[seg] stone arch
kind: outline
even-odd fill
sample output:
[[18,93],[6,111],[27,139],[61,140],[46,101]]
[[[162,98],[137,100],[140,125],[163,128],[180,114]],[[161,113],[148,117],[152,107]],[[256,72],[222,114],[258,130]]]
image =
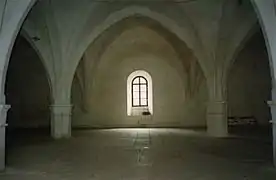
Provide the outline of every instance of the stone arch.
[[237,57],[239,54],[243,49],[246,45],[247,43],[258,31],[259,24],[255,24],[257,25],[253,26],[243,39],[241,41],[238,46],[235,50],[232,55],[227,69],[227,73],[226,78],[228,78],[229,74],[229,72],[233,66]]
[[[93,68],[97,67],[100,57],[104,52],[109,44],[119,35],[126,30],[140,26],[146,27],[155,32],[163,39],[167,41],[167,43],[171,45],[173,49],[178,56],[179,61],[174,60],[169,62],[172,67],[176,68],[177,72],[183,80],[185,89],[186,96],[190,98],[194,96],[198,91],[202,82],[206,79],[197,59],[194,55],[193,51],[187,47],[186,43],[181,40],[174,34],[157,22],[148,17],[146,17],[139,15],[134,15],[123,19],[113,25],[99,35],[92,43],[94,48],[93,49],[95,56],[92,57],[93,61]],[[84,60],[83,58],[79,63],[75,73],[75,76],[79,68],[83,67]],[[93,69],[88,69],[90,68],[87,63],[85,70],[93,73]],[[196,82],[192,82],[194,77],[195,80],[196,78]],[[89,76],[94,78],[94,75]],[[72,89],[73,84],[70,88]],[[162,59],[162,57],[158,57]]]
[[31,46],[38,56],[43,66],[44,67],[48,82],[50,88],[51,102],[53,102],[53,84],[49,71],[45,62],[46,62],[40,50],[36,45],[33,40],[32,37],[29,36],[27,32],[25,32],[22,28],[19,35],[18,33],[18,36],[20,36],[24,38],[29,44]]
[[[3,104],[5,101],[4,91],[5,87],[5,82],[7,70],[11,54],[15,40],[21,28],[23,23],[31,9],[35,4],[37,0],[29,0],[22,2],[18,3],[19,8],[14,8],[14,10],[10,13],[13,15],[9,21],[9,22],[5,23],[5,20],[3,26],[0,32],[1,42],[5,43],[3,48],[4,50],[4,62],[1,62],[1,66],[3,66],[2,76],[1,81],[1,89],[0,100]],[[9,3],[6,4],[9,5]]]
[[[50,111],[49,107],[53,101],[51,84],[49,78],[47,71],[39,54],[35,49],[31,43],[22,35],[18,35],[18,36],[13,49],[8,67],[5,85],[6,102],[11,105],[11,110],[8,115],[14,115],[8,119],[14,119],[30,123],[27,126],[37,127],[41,125],[40,119],[43,119],[47,117],[47,120],[50,120]],[[47,129],[50,124],[50,121],[47,121]],[[38,118],[38,121],[31,121],[37,118]],[[25,125],[19,123],[21,127]],[[37,122],[39,124],[34,124]],[[16,113],[16,117],[14,116]]]
[[[276,40],[275,35],[276,25],[275,21],[276,15],[276,1],[274,0],[261,1],[255,0],[251,0],[251,3],[255,13],[257,17],[257,21],[256,25],[251,28],[238,45],[232,55],[230,61],[230,63],[227,70],[227,80],[228,82],[229,73],[231,72],[231,68],[234,66],[235,60],[236,58],[243,49],[245,46],[258,31],[260,27],[260,30],[264,39],[267,53],[269,62],[270,73],[272,89],[272,102],[273,100],[273,96],[275,96],[275,82],[276,76],[275,72],[276,68],[276,51],[275,53],[276,45]],[[271,110],[272,114],[272,120],[273,118],[273,113]],[[275,158],[276,156],[276,151],[275,153]],[[276,159],[275,162],[276,164]]]
[[[95,28],[88,36],[88,38],[82,43],[81,48],[74,57],[74,61],[73,62],[70,66],[72,68],[69,72],[71,73],[69,77],[70,79],[70,83],[71,83],[80,60],[88,46],[96,40],[100,35],[113,26],[125,19],[131,17],[136,16],[140,16],[148,18],[158,23],[164,28],[175,35],[182,41],[185,43],[188,48],[193,50],[193,52],[199,61],[204,59],[205,58],[201,58],[201,54],[195,52],[196,48],[201,47],[199,41],[192,43],[188,44],[186,43],[187,41],[187,37],[184,37],[184,29],[179,26],[178,23],[173,20],[167,16],[163,14],[150,10],[149,8],[137,6],[131,6],[115,12],[110,14],[105,20],[105,21]],[[206,72],[204,64],[199,62],[199,64],[204,73],[205,72]],[[194,28],[190,23],[189,26],[193,31],[195,29]],[[192,39],[199,40],[196,36]]]
[[275,34],[276,24],[275,20],[276,16],[275,1],[273,0],[261,1],[255,0],[251,0],[253,7],[258,18],[259,23],[261,27],[266,44],[267,49],[269,58],[270,68],[273,82],[276,78],[276,73],[275,75],[276,65],[276,55],[276,51],[274,54],[272,50],[276,49],[276,36]]
[[274,162],[274,166],[276,166],[276,119],[275,121],[276,115],[276,108],[275,104],[276,92],[275,86],[276,72],[275,74],[276,66],[276,33],[275,35],[276,29],[276,20],[275,22],[276,16],[276,4],[275,0],[260,1],[258,0],[251,0],[252,3],[256,13],[263,32],[268,53],[270,69],[270,73],[272,78],[272,101],[268,103],[271,107],[271,112],[272,118],[271,122],[273,127],[273,148]]
[[[267,127],[271,118],[270,109],[266,102],[271,100],[271,76],[269,68],[270,68],[266,47],[262,32],[259,30],[247,38],[241,48],[238,54],[236,55],[232,65],[228,71],[227,84],[228,117],[251,117],[259,126],[263,127]],[[231,127],[230,130],[234,130]],[[269,129],[266,130],[269,132]]]

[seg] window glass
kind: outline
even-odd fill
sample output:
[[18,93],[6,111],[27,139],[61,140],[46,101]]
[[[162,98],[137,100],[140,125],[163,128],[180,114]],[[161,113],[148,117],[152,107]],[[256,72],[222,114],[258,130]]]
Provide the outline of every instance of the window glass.
[[147,99],[141,99],[141,104],[142,106],[146,106],[147,104]]
[[140,102],[139,103],[139,99],[133,99],[133,105],[135,106],[139,106]]
[[147,92],[147,85],[140,85],[141,90],[139,91],[143,92]]
[[141,107],[148,106],[148,82],[144,77],[140,76],[136,77],[135,77],[132,82],[132,105],[136,107]]
[[140,96],[139,92],[133,92],[133,98],[135,99],[139,99],[140,97]]
[[144,78],[140,78],[140,83],[142,84],[146,84],[147,82]]
[[139,92],[140,90],[139,85],[133,85],[133,91],[135,92]]
[[141,99],[146,99],[147,97],[147,92],[143,92],[139,93],[141,94]]
[[135,78],[133,82],[133,84],[139,84],[139,78]]

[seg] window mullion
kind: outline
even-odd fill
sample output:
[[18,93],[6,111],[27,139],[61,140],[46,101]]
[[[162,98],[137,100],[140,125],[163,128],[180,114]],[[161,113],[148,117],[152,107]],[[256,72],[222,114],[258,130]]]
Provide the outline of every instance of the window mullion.
[[132,106],[134,106],[134,84],[132,84],[132,95],[131,93],[132,99]]
[[132,91],[131,89],[132,97],[132,106],[135,107],[140,107],[149,106],[149,87],[147,79],[141,76],[137,76],[137,77],[133,79],[132,84]]
[[141,108],[141,78],[139,76],[139,105]]
[[146,84],[146,104],[148,107],[148,84]]

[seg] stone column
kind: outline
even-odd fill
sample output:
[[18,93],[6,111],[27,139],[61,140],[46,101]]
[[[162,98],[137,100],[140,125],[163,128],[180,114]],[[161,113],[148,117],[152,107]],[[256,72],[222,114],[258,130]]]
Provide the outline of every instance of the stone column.
[[5,144],[6,137],[5,139],[6,133],[6,125],[7,127],[6,121],[7,113],[10,108],[10,105],[0,105],[0,171],[3,171],[5,168],[5,145],[6,143]]
[[270,122],[272,123],[273,143],[273,153],[274,157],[273,155],[274,159],[273,157],[274,166],[276,167],[276,101],[268,101],[268,103],[270,106],[271,111],[272,119]]
[[227,111],[227,102],[225,101],[209,101],[207,107],[207,130],[210,135],[216,137],[226,137],[228,134],[228,130]]
[[70,138],[71,136],[71,115],[72,105],[52,105],[51,108],[51,133],[52,137],[56,139],[65,138]]
[[273,159],[274,165],[276,168],[276,120],[274,120],[276,119],[272,120],[273,135]]

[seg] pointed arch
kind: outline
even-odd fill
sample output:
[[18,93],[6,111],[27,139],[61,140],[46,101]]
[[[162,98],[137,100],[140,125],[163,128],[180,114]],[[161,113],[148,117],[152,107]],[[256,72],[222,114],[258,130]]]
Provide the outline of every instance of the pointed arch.
[[5,98],[4,94],[6,75],[9,62],[14,43],[17,36],[21,28],[23,23],[31,9],[35,4],[37,0],[28,0],[24,1],[20,1],[12,2],[8,1],[7,6],[13,6],[13,8],[10,8],[12,12],[8,12],[12,15],[9,20],[10,21],[5,21],[5,16],[4,14],[3,20],[3,24],[2,28],[0,32],[0,42],[1,48],[0,55],[4,57],[4,59],[0,62],[0,66],[1,66],[3,70],[1,76],[2,74],[1,81],[1,90],[0,101],[1,103],[5,103]]
[[276,78],[275,69],[276,71],[276,50],[275,52],[276,46],[276,37],[275,33],[276,27],[276,20],[275,22],[276,17],[275,0],[268,0],[264,1],[256,0],[251,0],[251,2],[258,18],[259,23],[261,27],[264,37],[268,53],[269,59],[270,67],[272,78],[273,85]]
[[275,112],[275,88],[276,72],[275,74],[276,66],[276,33],[275,35],[276,29],[276,4],[275,0],[268,0],[264,1],[258,0],[251,0],[252,3],[256,13],[263,32],[268,53],[270,69],[271,73],[270,72],[272,79],[272,100],[269,104],[271,108],[272,121],[273,125],[273,144],[274,166],[276,166],[276,128],[275,123],[276,125],[275,116],[276,116]]
[[[198,53],[198,48],[202,46],[200,46],[200,41],[193,33],[194,28],[191,22],[187,22],[189,28],[182,28],[177,22],[165,15],[154,11],[148,8],[140,6],[130,6],[123,9],[112,13],[107,17],[103,23],[96,27],[94,29],[87,37],[82,43],[79,47],[78,51],[74,57],[71,65],[70,66],[72,69],[68,71],[72,73],[68,76],[71,80],[70,81],[71,83],[78,65],[81,58],[89,45],[94,42],[106,31],[115,26],[119,23],[128,18],[140,16],[141,17],[147,18],[161,25],[165,29],[169,32],[173,34],[187,46],[191,50],[193,50],[193,52],[198,61],[204,60],[201,53]],[[199,62],[199,65],[204,72],[206,72],[205,68],[203,64]],[[191,43],[187,43],[189,38],[193,39]],[[183,33],[188,31],[190,33]]]
[[19,36],[25,39],[32,48],[35,51],[39,58],[44,68],[47,78],[50,89],[51,98],[51,102],[53,102],[53,80],[50,74],[50,72],[45,59],[44,58],[40,50],[36,45],[33,40],[32,37],[28,36],[30,35],[22,29],[21,28],[20,35],[19,33],[18,38]]
[[229,73],[230,72],[232,68],[235,63],[237,57],[247,44],[256,33],[258,33],[259,29],[259,27],[260,27],[258,23],[256,23],[247,33],[241,40],[239,44],[235,49],[235,51],[231,55],[230,59],[231,58],[226,70],[227,70],[226,79],[228,79]]
[[[20,126],[25,126],[21,122],[21,118],[24,119],[24,122],[30,122],[25,124],[30,127],[33,118],[44,119],[40,114],[50,119],[50,111],[49,107],[53,101],[51,86],[47,72],[47,70],[40,59],[40,55],[38,53],[24,36],[19,35],[16,40],[12,53],[8,68],[5,86],[6,103],[11,104],[9,115],[13,114],[12,118],[8,116],[8,119],[17,119]],[[35,121],[36,125],[40,126],[41,121]],[[47,121],[47,127],[50,123],[50,121]],[[20,114],[20,116],[16,115]]]

